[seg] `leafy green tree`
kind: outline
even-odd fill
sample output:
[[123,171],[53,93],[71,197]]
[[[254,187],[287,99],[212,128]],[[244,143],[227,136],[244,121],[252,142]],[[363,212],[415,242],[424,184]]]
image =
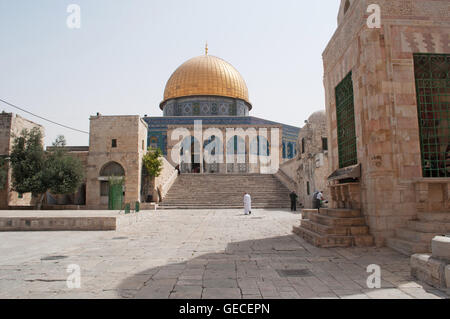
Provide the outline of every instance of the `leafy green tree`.
[[42,134],[40,130],[34,127],[31,131],[23,130],[20,136],[14,139],[10,159],[12,171],[12,189],[22,194],[31,192],[33,196],[37,196],[41,195],[43,200],[43,195],[48,189],[48,182],[44,172],[45,162],[45,154],[42,143]]
[[81,184],[83,179],[83,167],[80,160],[69,155],[64,148],[66,142],[64,136],[59,136],[53,144],[51,151],[46,153],[43,148],[41,131],[34,127],[31,131],[23,130],[21,136],[15,138],[14,140],[10,159],[12,171],[12,189],[20,193],[32,193],[34,197],[37,197],[36,208],[40,209],[46,192],[49,190],[53,193],[58,194],[70,194],[75,192]]
[[149,149],[149,150],[145,156],[144,154],[143,160],[143,164],[149,177],[159,177],[161,173],[163,164],[161,157],[163,156],[162,152],[159,148],[157,149]]
[[82,164],[79,159],[69,155],[65,149],[66,143],[64,136],[58,136],[56,140],[53,144],[53,148],[47,155],[44,171],[46,175],[45,179],[49,180],[48,186],[50,191],[55,194],[71,194],[75,193],[82,183],[84,176],[84,170]]
[[143,174],[144,181],[142,184],[142,191],[145,197],[148,194],[150,189],[150,195],[152,195],[155,199],[157,192],[155,188],[155,178],[160,176],[163,167],[162,156],[163,156],[162,152],[159,148],[157,149],[151,149],[150,147],[146,155],[144,155],[143,160],[144,171]]

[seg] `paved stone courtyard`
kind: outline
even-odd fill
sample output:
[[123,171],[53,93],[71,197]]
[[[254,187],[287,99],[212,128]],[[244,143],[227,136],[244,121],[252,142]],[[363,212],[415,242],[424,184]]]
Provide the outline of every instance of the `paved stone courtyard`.
[[[387,248],[365,248],[323,249],[315,248],[291,232],[292,226],[299,224],[300,215],[278,210],[255,210],[252,216],[244,216],[240,210],[147,211],[138,216],[139,221],[114,232],[22,232],[0,233],[0,298],[229,298],[449,298],[445,293],[415,281],[410,276],[409,258]],[[376,264],[382,268],[382,289],[368,289],[366,283],[367,277],[366,266]],[[72,264],[80,265],[82,286],[78,289],[68,289],[66,281],[68,276],[67,267]],[[286,276],[280,270],[301,270],[297,277]],[[45,260],[55,256],[61,259]]]

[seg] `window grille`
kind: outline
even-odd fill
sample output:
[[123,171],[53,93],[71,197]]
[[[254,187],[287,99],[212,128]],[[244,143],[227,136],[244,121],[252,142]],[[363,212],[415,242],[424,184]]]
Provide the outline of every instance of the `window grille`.
[[351,71],[335,89],[337,121],[338,139],[339,163],[340,168],[343,168],[357,164],[357,157],[356,134],[355,127],[354,104],[352,73]]
[[420,135],[422,167],[423,177],[450,177],[450,72],[450,54],[414,54],[414,65]]

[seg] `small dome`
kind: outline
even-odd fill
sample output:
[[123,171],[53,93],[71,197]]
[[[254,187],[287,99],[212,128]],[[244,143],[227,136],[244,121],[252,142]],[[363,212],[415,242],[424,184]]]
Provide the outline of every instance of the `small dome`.
[[326,112],[324,111],[316,111],[318,112],[314,112],[308,119],[308,122],[313,123],[317,123],[326,121]]
[[189,60],[180,66],[171,76],[166,85],[164,95],[164,100],[161,104],[161,109],[165,102],[171,99],[183,97],[198,96],[219,96],[235,98],[243,100],[249,104],[251,110],[247,85],[238,71],[229,63],[217,57],[207,55],[203,55]]

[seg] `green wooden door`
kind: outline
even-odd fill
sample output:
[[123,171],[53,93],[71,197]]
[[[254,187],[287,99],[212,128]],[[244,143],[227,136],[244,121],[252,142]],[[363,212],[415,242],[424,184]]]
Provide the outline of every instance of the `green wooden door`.
[[109,188],[109,192],[108,209],[111,210],[121,210],[123,205],[123,191],[122,186],[121,184],[117,184],[115,185],[110,185]]

